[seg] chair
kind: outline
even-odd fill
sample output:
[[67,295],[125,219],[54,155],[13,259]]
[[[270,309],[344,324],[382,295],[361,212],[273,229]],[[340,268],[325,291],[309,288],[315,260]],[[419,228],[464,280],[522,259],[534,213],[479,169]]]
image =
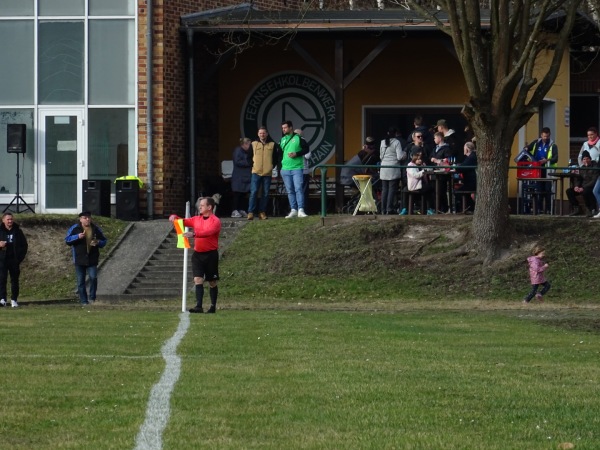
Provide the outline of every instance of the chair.
[[224,180],[226,181],[230,181],[232,176],[233,168],[233,161],[231,160],[225,160],[221,162],[221,174]]
[[352,215],[356,215],[358,211],[369,213],[377,213],[377,206],[374,199],[372,190],[371,177],[370,175],[355,175],[352,177],[360,193],[360,197]]

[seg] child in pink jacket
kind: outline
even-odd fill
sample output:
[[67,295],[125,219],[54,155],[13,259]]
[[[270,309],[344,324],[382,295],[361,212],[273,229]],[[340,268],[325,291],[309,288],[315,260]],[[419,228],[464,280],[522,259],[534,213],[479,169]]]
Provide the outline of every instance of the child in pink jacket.
[[[543,295],[549,290],[551,286],[550,282],[545,279],[544,271],[550,266],[542,260],[545,256],[545,250],[540,246],[535,246],[532,252],[532,256],[528,257],[527,260],[529,267],[529,271],[532,288],[528,295],[523,299],[523,303],[529,303],[534,296],[538,301],[543,302]],[[538,289],[540,285],[543,286],[542,290],[538,293]]]

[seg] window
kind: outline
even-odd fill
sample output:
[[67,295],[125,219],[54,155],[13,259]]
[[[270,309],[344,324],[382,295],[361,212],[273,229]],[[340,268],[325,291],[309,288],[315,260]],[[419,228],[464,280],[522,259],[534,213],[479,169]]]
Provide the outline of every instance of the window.
[[89,109],[88,118],[89,127],[88,146],[88,175],[90,179],[106,179],[113,180],[118,177],[126,175],[136,175],[136,170],[134,154],[134,141],[135,129],[134,110],[126,108],[121,109],[113,108]]
[[11,44],[0,46],[0,61],[2,61],[2,68],[0,72],[0,104],[15,105],[32,105],[34,101],[34,20],[17,20],[15,21],[0,21],[0,42]]
[[39,22],[38,64],[39,80],[38,87],[39,103],[44,105],[67,104],[83,104],[84,98],[84,27],[82,21],[58,21],[54,22]]
[[84,0],[38,0],[38,12],[39,16],[83,16],[85,13],[85,7]]
[[[135,51],[134,22],[130,20],[91,20],[89,24],[89,103],[96,105],[133,105],[135,90]],[[106,70],[109,66],[111,70]]]
[[[13,16],[33,16],[34,10],[34,5],[33,0],[2,0],[0,10],[0,16],[8,17]],[[1,42],[7,42],[6,40]]]
[[[33,119],[33,109],[20,109],[14,110],[0,109],[0,195],[5,194],[15,195],[17,184],[17,158],[19,158],[19,190],[21,194],[33,194],[34,190],[34,142]],[[7,153],[7,126],[6,125],[10,123],[26,124],[26,154],[21,154],[16,153],[12,154]]]
[[89,16],[94,16],[126,15],[135,16],[135,4],[133,0],[90,0],[89,7]]

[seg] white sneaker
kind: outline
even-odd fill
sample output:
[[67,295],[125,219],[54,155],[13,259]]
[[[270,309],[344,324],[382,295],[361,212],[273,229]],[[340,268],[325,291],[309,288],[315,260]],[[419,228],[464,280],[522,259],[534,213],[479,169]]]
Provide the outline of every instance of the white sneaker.
[[592,217],[595,219],[600,219],[600,212]]
[[5,307],[6,305],[6,300],[4,299],[0,299],[0,305],[1,307]]
[[302,209],[299,209],[298,213],[298,217],[301,218],[308,217],[308,216],[304,211],[304,209],[300,208]]
[[11,301],[11,307],[13,308],[17,308],[19,306],[17,302],[18,301],[12,300]]
[[231,215],[232,218],[241,218],[242,216],[239,211],[235,210],[234,210]]
[[286,216],[285,217],[286,219],[293,218],[298,216],[298,211],[296,209],[292,209],[290,213]]
[[247,212],[243,210],[239,210],[240,215],[244,218],[248,217],[247,216]]

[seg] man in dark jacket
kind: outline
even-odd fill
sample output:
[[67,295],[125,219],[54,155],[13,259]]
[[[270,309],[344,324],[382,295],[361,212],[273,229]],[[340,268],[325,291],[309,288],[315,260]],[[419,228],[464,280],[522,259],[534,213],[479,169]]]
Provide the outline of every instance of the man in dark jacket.
[[596,209],[596,199],[593,193],[593,189],[596,183],[598,176],[598,172],[593,169],[597,167],[597,163],[591,159],[590,153],[585,149],[582,153],[582,163],[580,167],[589,169],[579,170],[579,175],[573,178],[573,187],[567,188],[566,193],[572,209],[571,216],[583,214],[585,212],[580,210],[577,196],[582,194],[587,210],[587,217],[593,217],[592,211]]
[[[455,211],[467,213],[474,211],[475,205],[473,193],[476,191],[477,185],[476,167],[477,165],[477,155],[475,149],[475,145],[471,142],[465,142],[463,153],[466,157],[463,162],[457,165],[455,169],[458,174],[462,174],[462,183],[460,187],[455,189],[456,203]],[[462,211],[462,202],[464,196],[466,200],[466,211]]]
[[[67,232],[65,239],[66,244],[72,247],[73,262],[75,266],[79,298],[81,304],[86,304],[96,299],[97,283],[97,267],[99,260],[99,249],[105,247],[107,240],[100,227],[91,222],[91,214],[88,210],[79,214],[79,222],[71,226]],[[90,286],[89,293],[89,298],[86,287],[86,272],[89,279]]]
[[9,273],[11,280],[11,306],[15,309],[18,305],[20,265],[27,253],[28,245],[26,238],[19,225],[14,222],[12,213],[7,212],[2,215],[2,223],[0,226],[0,307],[6,306],[7,290],[7,282]]

